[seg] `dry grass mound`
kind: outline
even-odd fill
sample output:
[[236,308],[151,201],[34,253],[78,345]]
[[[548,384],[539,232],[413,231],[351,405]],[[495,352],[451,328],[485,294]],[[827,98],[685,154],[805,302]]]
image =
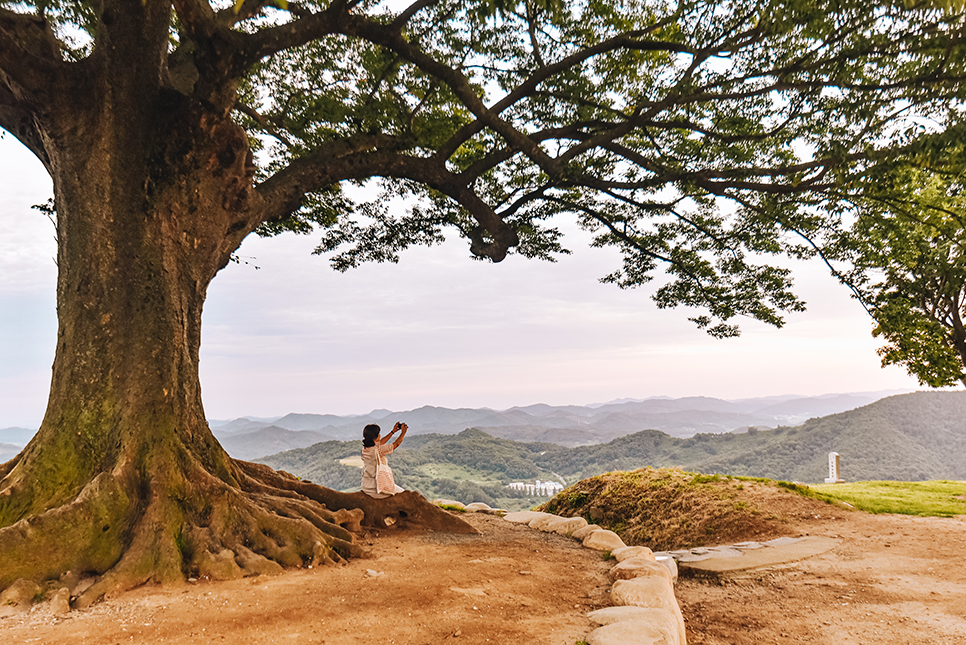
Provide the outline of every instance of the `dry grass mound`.
[[672,469],[646,468],[632,471],[607,473],[581,481],[567,488],[538,509],[564,516],[579,516],[619,534],[626,544],[647,546],[654,550],[669,550],[734,543],[749,540],[769,539],[789,533],[788,520],[847,512],[847,508],[806,497],[807,487],[789,483],[693,473]]

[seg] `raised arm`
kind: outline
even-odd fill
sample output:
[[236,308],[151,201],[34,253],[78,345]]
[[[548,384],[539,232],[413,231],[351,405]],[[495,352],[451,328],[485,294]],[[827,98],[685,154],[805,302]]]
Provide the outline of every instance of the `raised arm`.
[[408,429],[408,425],[404,423],[398,422],[394,425],[393,429],[386,438],[387,441],[392,434],[398,431],[401,432],[395,441],[394,440],[393,446],[393,450],[398,449],[402,442],[405,436]]

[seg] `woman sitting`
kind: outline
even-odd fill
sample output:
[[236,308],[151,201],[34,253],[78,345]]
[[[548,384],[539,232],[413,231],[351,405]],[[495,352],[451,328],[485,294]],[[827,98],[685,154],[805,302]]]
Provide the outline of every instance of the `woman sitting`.
[[[363,431],[363,441],[362,458],[363,462],[362,491],[374,498],[384,498],[405,491],[395,483],[386,459],[402,442],[408,429],[407,424],[397,422],[390,433],[385,438],[381,437],[381,430],[378,424],[368,424]],[[397,432],[401,433],[392,444],[388,443],[393,434]]]

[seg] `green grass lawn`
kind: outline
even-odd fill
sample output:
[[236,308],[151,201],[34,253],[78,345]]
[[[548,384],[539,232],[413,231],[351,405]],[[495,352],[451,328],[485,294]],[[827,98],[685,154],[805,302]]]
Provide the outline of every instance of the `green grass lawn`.
[[875,481],[835,484],[809,485],[807,490],[817,493],[819,497],[847,503],[861,510],[874,513],[892,513],[925,516],[943,516],[966,515],[966,482],[940,480],[919,482]]

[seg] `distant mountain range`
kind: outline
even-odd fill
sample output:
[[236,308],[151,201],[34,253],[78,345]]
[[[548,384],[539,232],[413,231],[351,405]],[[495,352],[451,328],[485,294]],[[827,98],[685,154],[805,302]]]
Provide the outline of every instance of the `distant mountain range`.
[[[676,466],[696,472],[762,477],[810,483],[822,482],[827,475],[827,456],[832,450],[841,454],[841,475],[847,480],[906,480],[947,479],[966,480],[966,392],[922,392],[890,397],[857,409],[810,420],[796,427],[781,426],[775,429],[675,437],[656,430],[647,430],[623,436],[602,444],[570,448],[552,443],[521,442],[498,438],[475,428],[452,435],[417,435],[408,439],[391,459],[398,484],[433,497],[451,495],[463,502],[480,501],[509,508],[524,502],[503,487],[512,480],[555,479],[570,483],[609,471],[632,470],[646,466]],[[335,489],[359,489],[360,471],[351,460],[359,455],[361,441],[327,442],[262,458],[258,461]]]
[[[330,440],[355,440],[360,438],[362,429],[367,423],[378,423],[388,430],[395,421],[406,421],[412,434],[456,434],[468,428],[477,428],[492,436],[527,442],[546,442],[572,447],[605,443],[615,438],[647,429],[657,430],[674,437],[689,437],[699,433],[726,433],[753,427],[763,429],[799,424],[809,419],[854,409],[896,393],[892,390],[807,397],[792,395],[726,400],[707,397],[624,399],[603,404],[558,406],[539,404],[502,410],[461,408],[453,409],[430,406],[398,412],[382,409],[363,415],[288,414],[282,417],[262,419],[243,417],[232,420],[208,420],[213,432],[232,457],[251,459]],[[0,463],[15,456],[37,431],[23,428],[0,429]]]
[[[405,421],[410,427],[410,436],[421,434],[456,434],[468,428],[479,429],[492,436],[526,442],[548,442],[570,447],[605,443],[615,438],[647,429],[654,429],[675,437],[688,437],[700,433],[723,433],[755,427],[763,429],[799,424],[810,418],[821,417],[867,405],[895,392],[873,392],[805,397],[793,396],[756,398],[730,401],[708,397],[656,398],[583,406],[553,406],[540,404],[503,410],[459,408],[455,409],[427,406],[407,411],[376,410],[366,415],[348,416],[309,414],[289,414],[276,419],[253,419],[245,417],[229,421],[210,421],[213,432],[229,453],[240,458],[251,458],[279,452],[270,441],[287,441],[289,448],[305,447],[317,441],[310,434],[281,436],[280,430],[270,431],[271,427],[295,432],[318,433],[340,441],[358,440],[365,424],[378,423],[387,430],[397,421]],[[244,454],[239,448],[244,436]]]
[[[338,490],[358,489],[362,425],[375,421],[387,428],[398,418],[414,427],[402,448],[391,458],[398,484],[429,496],[490,503],[505,508],[524,508],[541,501],[504,488],[511,481],[555,480],[567,484],[609,471],[668,466],[701,472],[764,477],[809,483],[823,481],[827,474],[827,455],[833,450],[841,455],[841,474],[847,481],[951,479],[966,480],[966,392],[920,392],[880,398],[873,394],[725,401],[701,397],[618,402],[596,406],[531,406],[503,411],[424,407],[408,412],[377,411],[365,416],[291,414],[277,419],[240,418],[229,422],[211,422],[214,433],[232,456],[255,460]],[[35,432],[21,428],[0,429],[0,463],[14,456]],[[875,401],[854,409],[824,414],[819,412],[849,406],[868,397]],[[697,419],[702,419],[717,432],[694,431]],[[679,436],[653,428],[661,420]],[[777,419],[799,419],[807,415],[813,418],[791,425]]]

